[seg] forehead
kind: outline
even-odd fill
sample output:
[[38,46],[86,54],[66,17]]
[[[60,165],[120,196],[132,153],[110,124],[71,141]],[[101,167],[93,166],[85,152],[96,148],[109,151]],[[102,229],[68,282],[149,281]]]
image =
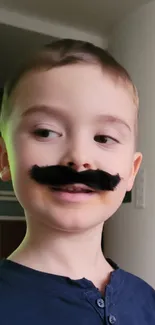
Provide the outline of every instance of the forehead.
[[15,88],[11,97],[13,104],[21,110],[26,110],[32,106],[42,105],[58,107],[64,111],[71,114],[83,115],[87,115],[87,118],[92,115],[99,114],[108,114],[125,119],[128,123],[132,123],[136,110],[131,94],[126,85],[121,81],[113,78],[96,65],[80,64],[58,67],[45,71],[32,71],[24,75]]

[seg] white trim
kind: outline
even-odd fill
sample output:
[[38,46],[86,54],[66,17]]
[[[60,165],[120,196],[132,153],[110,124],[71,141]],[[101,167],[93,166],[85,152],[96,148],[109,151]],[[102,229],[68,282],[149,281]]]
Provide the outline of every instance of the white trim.
[[0,196],[15,196],[15,195],[14,191],[10,191],[4,190],[5,191],[1,190],[3,191],[0,190]]
[[14,196],[0,196],[0,201],[9,201],[10,202],[17,201],[17,198]]
[[1,23],[24,29],[35,32],[51,36],[58,38],[71,38],[78,39],[86,41],[89,41],[103,48],[107,48],[108,44],[108,40],[104,36],[97,34],[96,35],[93,31],[87,30],[81,30],[71,26],[65,25],[60,24],[59,22],[55,22],[41,18],[40,16],[40,18],[33,16],[26,15],[18,12],[7,9],[3,8],[0,8],[0,23]]
[[11,216],[13,217],[9,216],[0,216],[0,221],[26,221],[26,218],[23,216]]

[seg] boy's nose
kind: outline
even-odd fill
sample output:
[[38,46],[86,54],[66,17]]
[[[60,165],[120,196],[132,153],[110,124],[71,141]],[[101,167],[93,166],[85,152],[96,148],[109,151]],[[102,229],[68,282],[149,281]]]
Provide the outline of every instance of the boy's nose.
[[68,166],[79,171],[81,171],[87,169],[91,169],[91,165],[89,163],[85,163],[81,164],[81,165],[76,163],[72,161],[70,161],[67,163],[67,167]]
[[95,169],[91,160],[89,153],[89,149],[86,148],[85,149],[83,145],[81,147],[79,146],[70,147],[69,149],[62,158],[60,164],[63,165],[68,166],[78,171],[83,171],[87,169]]

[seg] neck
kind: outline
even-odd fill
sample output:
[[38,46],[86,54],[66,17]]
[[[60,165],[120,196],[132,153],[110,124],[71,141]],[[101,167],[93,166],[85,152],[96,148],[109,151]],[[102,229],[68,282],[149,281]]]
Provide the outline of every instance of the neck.
[[103,255],[101,247],[101,237],[103,225],[100,225],[90,230],[76,233],[71,233],[50,228],[51,227],[41,224],[33,224],[31,219],[28,223],[26,236],[24,240],[17,250],[8,258],[13,261],[43,272],[55,274],[69,277],[73,279],[79,279],[84,277],[93,282],[96,286],[102,290],[109,280],[109,277],[112,270]]

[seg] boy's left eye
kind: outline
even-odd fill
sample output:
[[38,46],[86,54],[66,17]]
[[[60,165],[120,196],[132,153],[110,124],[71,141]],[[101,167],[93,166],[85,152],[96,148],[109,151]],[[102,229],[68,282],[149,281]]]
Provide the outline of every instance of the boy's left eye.
[[39,128],[41,129],[36,129],[34,132],[34,133],[37,137],[44,138],[53,138],[60,137],[61,135],[61,134],[55,131],[43,128]]
[[104,135],[96,135],[94,138],[95,141],[99,143],[105,144],[109,144],[118,143],[119,141],[112,137]]

